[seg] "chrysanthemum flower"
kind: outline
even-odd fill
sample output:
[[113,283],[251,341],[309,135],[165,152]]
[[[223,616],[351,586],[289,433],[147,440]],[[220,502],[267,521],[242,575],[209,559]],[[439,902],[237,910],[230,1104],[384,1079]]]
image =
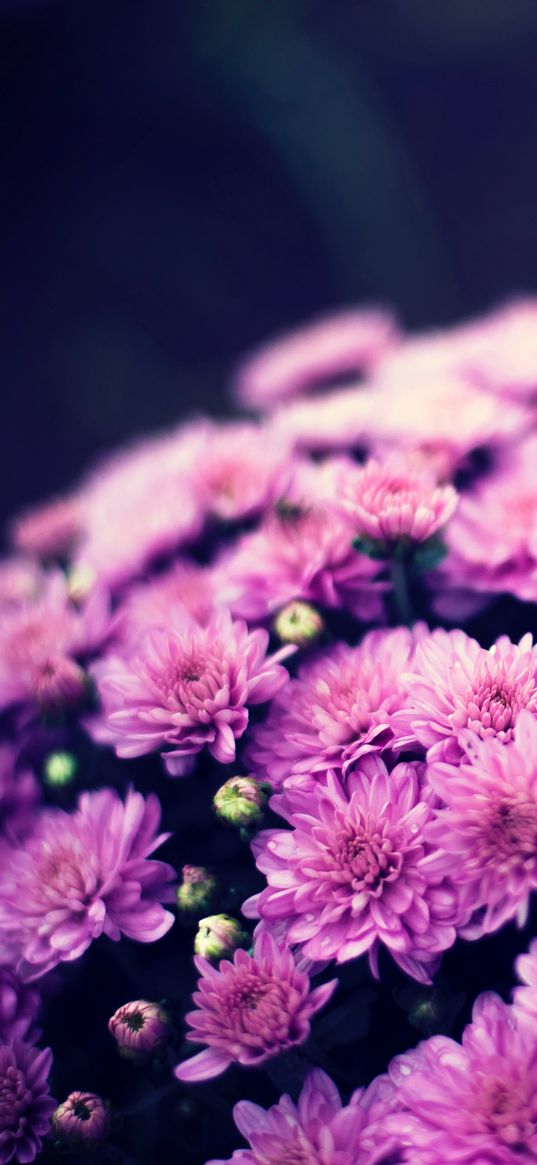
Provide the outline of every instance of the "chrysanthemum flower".
[[527,1017],[528,1021],[536,1025],[537,1031],[537,940],[532,940],[528,952],[518,957],[516,961],[516,972],[523,985],[516,987],[513,993],[513,999],[514,1007],[519,1010],[523,1017]]
[[167,626],[176,611],[185,612],[202,625],[206,623],[217,605],[216,586],[212,570],[185,559],[178,561],[166,572],[158,575],[146,582],[135,585],[128,592],[117,613],[115,628],[122,640],[135,643],[148,628]]
[[371,430],[374,426],[373,418],[377,411],[377,395],[369,386],[353,385],[315,396],[311,399],[302,399],[281,405],[271,416],[269,422],[270,431],[286,440],[297,450],[326,451],[346,450],[362,446],[369,446]]
[[381,1090],[375,1082],[366,1090],[357,1090],[347,1106],[343,1106],[337,1088],[323,1071],[316,1069],[308,1073],[296,1106],[288,1095],[282,1096],[277,1104],[266,1110],[248,1101],[240,1101],[233,1110],[234,1119],[240,1133],[250,1143],[251,1149],[238,1149],[229,1162],[211,1161],[206,1165],[372,1165],[385,1161],[394,1146],[382,1127],[382,1120],[390,1109],[390,1094],[385,1087]]
[[313,1015],[326,1004],[337,984],[336,980],[311,990],[309,977],[296,967],[292,954],[287,948],[279,946],[266,931],[256,938],[253,955],[237,949],[232,961],[223,959],[218,970],[199,955],[194,959],[201,978],[193,998],[198,1008],[185,1016],[192,1030],[186,1038],[196,1043],[207,1045],[206,1049],[176,1067],[175,1074],[182,1081],[193,1082],[219,1076],[233,1061],[247,1067],[254,1067],[307,1040]]
[[41,567],[31,558],[13,555],[0,560],[0,608],[18,606],[23,603],[35,600],[41,591],[46,577]]
[[341,504],[349,519],[356,536],[384,545],[388,548],[397,542],[422,543],[444,528],[456,509],[458,498],[455,489],[450,485],[439,486],[434,478],[409,458],[391,457],[382,462],[371,458],[363,468],[348,466],[342,471],[340,481]]
[[123,803],[113,790],[83,793],[74,812],[52,809],[43,811],[34,831],[21,847],[13,848],[4,872],[0,905],[0,938],[15,945],[19,951],[18,970],[24,980],[36,979],[60,962],[76,960],[101,933],[116,941],[123,935],[141,942],[153,942],[163,936],[173,924],[173,915],[160,904],[175,898],[170,882],[175,876],[171,865],[147,859],[169,835],[157,833],[160,820],[160,805],[154,794],[146,798],[131,789]]
[[160,750],[170,775],[179,776],[192,770],[194,756],[206,745],[213,756],[223,764],[234,760],[237,739],[244,735],[248,722],[248,706],[268,701],[287,681],[289,675],[279,662],[293,652],[293,646],[284,648],[272,656],[265,655],[269,637],[265,630],[249,632],[245,622],[234,622],[225,611],[213,616],[204,627],[177,614],[166,629],[156,629],[137,645],[135,652],[102,660],[92,669],[103,705],[103,721],[92,729],[98,739],[114,745],[118,756],[128,758]]
[[394,731],[400,748],[418,742],[426,749],[429,762],[442,759],[456,763],[464,753],[463,738],[468,728],[484,739],[493,737],[504,743],[510,741],[520,712],[525,709],[537,716],[537,652],[528,633],[516,646],[504,635],[487,651],[460,629],[447,631],[438,628],[418,644],[410,670],[401,677],[401,684],[407,695],[404,705],[393,717]]
[[73,694],[79,699],[84,681],[77,661],[91,654],[105,639],[109,625],[108,608],[104,594],[96,590],[86,603],[77,609],[68,599],[65,579],[59,572],[48,576],[42,592],[36,599],[13,607],[0,609],[0,709],[16,703],[39,704],[46,708],[65,699],[68,704]]
[[291,776],[307,777],[336,767],[346,774],[365,753],[391,747],[394,742],[391,717],[406,699],[401,683],[401,675],[410,664],[416,643],[426,632],[425,626],[417,625],[412,632],[404,628],[370,631],[356,648],[340,642],[304,664],[287,688],[273,701],[266,721],[254,729],[247,750],[247,760],[253,771],[267,780],[275,787]]
[[170,1019],[166,1012],[159,1004],[145,1000],[136,1000],[124,1004],[118,1008],[109,1021],[108,1028],[115,1040],[120,1053],[125,1058],[137,1062],[142,1062],[163,1048],[168,1042],[170,1035]]
[[344,311],[322,318],[268,344],[245,359],[236,376],[236,394],[242,403],[255,408],[268,409],[276,402],[304,393],[312,388],[371,370],[382,355],[399,341],[399,333],[393,315],[384,308],[360,308]]
[[403,1159],[411,1165],[499,1165],[519,1165],[537,1160],[537,1037],[535,1027],[518,1022],[516,1011],[493,994],[484,994],[475,1003],[472,1022],[464,1032],[462,1046],[445,1037],[433,1037],[405,1056],[396,1058],[390,1069],[402,1110],[389,1118],[389,1126],[407,1148]]
[[378,975],[379,946],[385,945],[401,968],[421,982],[428,982],[442,952],[455,942],[459,903],[447,879],[429,872],[427,859],[430,849],[425,840],[425,828],[433,813],[421,794],[419,773],[415,764],[399,764],[391,774],[378,756],[364,756],[344,787],[332,773],[312,792],[289,787],[283,794],[273,797],[271,805],[291,826],[291,830],[268,830],[259,834],[251,845],[258,866],[267,878],[267,888],[244,905],[244,914],[260,918],[269,925],[283,924],[288,943],[299,945],[308,960],[345,962],[368,952],[373,972]]
[[497,929],[507,921],[516,918],[518,925],[524,925],[527,917],[531,892],[537,888],[537,721],[528,711],[522,711],[518,719],[511,742],[507,747],[495,738],[482,740],[474,733],[468,733],[464,743],[469,759],[458,764],[436,763],[428,767],[428,779],[445,807],[436,811],[436,819],[427,828],[427,840],[436,849],[429,859],[429,866],[435,873],[449,875],[459,888],[462,906],[470,920],[460,930],[464,936],[474,939]]
[[24,1040],[29,1043],[33,1042],[39,1035],[36,1023],[40,1005],[40,995],[36,989],[22,982],[11,967],[0,967],[0,1042],[8,1043],[15,1038]]
[[465,367],[478,383],[504,397],[510,397],[521,400],[535,399],[537,392],[537,297],[525,297],[504,305],[480,320],[471,322],[465,329],[467,336],[472,342],[466,344]]
[[209,430],[193,471],[193,488],[203,510],[209,515],[225,521],[235,521],[260,512],[275,502],[288,486],[293,470],[289,441],[258,425],[237,422]]
[[81,535],[84,527],[83,500],[73,493],[64,497],[55,498],[33,508],[18,516],[11,526],[11,540],[16,549],[25,554],[45,559],[62,558],[72,551]]
[[47,1083],[52,1061],[52,1055],[49,1049],[43,1050],[32,1047],[19,1040],[15,1040],[8,1044],[0,1043],[0,1165],[8,1165],[9,1161],[27,1165],[34,1160],[41,1149],[43,1137],[49,1132],[51,1125],[51,1116],[56,1103],[50,1096]]

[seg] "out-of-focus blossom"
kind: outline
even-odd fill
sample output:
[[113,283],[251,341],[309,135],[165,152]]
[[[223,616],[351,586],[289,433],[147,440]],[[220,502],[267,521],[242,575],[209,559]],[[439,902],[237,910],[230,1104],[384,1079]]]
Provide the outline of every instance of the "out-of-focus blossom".
[[225,425],[209,431],[193,472],[193,487],[204,512],[223,521],[234,521],[248,517],[260,512],[275,502],[286,490],[293,473],[289,442],[258,425],[243,423]]
[[356,536],[388,548],[402,541],[409,544],[425,542],[444,528],[456,509],[458,498],[455,489],[450,485],[439,486],[430,474],[411,460],[393,456],[381,462],[371,458],[363,468],[348,466],[342,471],[340,479],[340,500]]
[[537,396],[537,297],[528,297],[515,300],[495,310],[481,320],[474,321],[459,330],[465,341],[464,366],[479,384],[494,392],[522,400],[534,400]]
[[147,582],[132,586],[116,615],[115,632],[123,640],[134,644],[148,628],[166,627],[177,611],[185,612],[202,625],[206,624],[218,604],[215,578],[212,570],[185,559],[175,563],[171,569]]
[[0,836],[21,839],[31,827],[35,817],[39,800],[39,788],[36,780],[30,769],[20,762],[12,746],[4,744],[0,746]]
[[377,393],[367,386],[352,385],[308,399],[295,401],[281,405],[271,416],[269,424],[270,431],[290,443],[296,450],[310,450],[315,452],[347,450],[364,446],[369,446],[377,412]]
[[59,572],[49,575],[41,593],[34,602],[28,601],[14,607],[0,609],[0,709],[16,703],[38,704],[45,710],[62,703],[63,697],[70,705],[73,695],[78,703],[84,686],[84,677],[77,661],[93,654],[106,638],[109,628],[109,617],[106,596],[97,589],[81,607],[74,606],[68,599],[65,578]]
[[49,1131],[55,1102],[50,1095],[47,1082],[52,1062],[52,1055],[49,1049],[41,1050],[16,1039],[7,1044],[0,1042],[0,1165],[8,1165],[9,1161],[27,1165],[35,1159],[42,1146],[43,1139]]
[[385,946],[404,971],[422,982],[428,982],[438,963],[438,955],[454,943],[458,918],[458,899],[446,875],[430,872],[426,827],[432,816],[431,806],[422,798],[418,767],[413,764],[399,764],[391,774],[378,756],[365,756],[343,786],[332,773],[312,792],[290,787],[271,800],[271,806],[290,824],[291,830],[270,830],[260,833],[251,845],[258,866],[267,878],[267,888],[244,905],[245,915],[259,917],[269,925],[283,924],[288,944],[299,945],[308,960],[345,962],[368,952],[372,970],[377,977],[379,946]]
[[198,917],[202,914],[214,903],[217,889],[217,879],[209,870],[204,867],[185,865],[182,870],[182,880],[177,889],[176,897],[180,912],[186,917]]
[[250,632],[243,621],[234,622],[225,611],[215,614],[203,628],[178,612],[167,628],[157,628],[138,643],[135,652],[102,660],[92,668],[103,706],[103,718],[92,727],[97,740],[114,745],[118,756],[127,758],[161,750],[167,772],[176,777],[192,771],[195,755],[206,745],[216,760],[226,764],[234,760],[237,740],[244,734],[248,723],[248,707],[268,700],[287,682],[288,673],[279,663],[295,649],[287,647],[267,657],[268,633],[260,629]]
[[502,744],[510,741],[520,713],[526,709],[537,717],[537,653],[530,634],[525,635],[517,646],[503,635],[488,651],[459,629],[448,631],[437,629],[417,645],[410,671],[401,676],[401,686],[407,694],[403,707],[393,716],[394,730],[399,747],[413,746],[417,740],[426,751],[429,762],[440,759],[457,763],[464,752],[463,738],[469,728],[483,738],[497,738]]
[[405,1149],[403,1160],[411,1165],[498,1165],[528,1164],[537,1157],[537,1039],[535,1027],[518,1022],[516,1011],[492,993],[479,996],[474,1008],[472,1022],[465,1030],[461,1045],[446,1037],[435,1036],[393,1062],[390,1071],[401,1107],[387,1121],[393,1133],[398,1134]]
[[518,1010],[522,1017],[526,1017],[528,1021],[534,1025],[537,1031],[537,940],[532,940],[528,952],[518,957],[516,961],[516,972],[523,985],[515,988],[513,994],[514,1007]]
[[56,751],[47,756],[44,764],[43,771],[45,783],[52,788],[63,788],[72,783],[78,771],[78,762],[76,756],[72,753],[65,751]]
[[40,566],[32,559],[20,556],[12,556],[0,560],[0,609],[4,607],[18,606],[36,599],[41,591],[45,577],[44,573]]
[[378,1165],[383,1161],[396,1161],[392,1151],[397,1149],[397,1142],[387,1134],[383,1124],[384,1119],[391,1110],[390,1102],[395,1090],[375,1083],[368,1088],[354,1092],[348,1105],[343,1106],[336,1086],[323,1071],[316,1069],[308,1074],[296,1105],[287,1094],[282,1096],[277,1104],[266,1110],[248,1101],[240,1101],[232,1111],[238,1130],[252,1148],[236,1150],[229,1162],[213,1161],[207,1165],[320,1165]]
[[27,511],[16,519],[11,528],[11,540],[16,549],[22,553],[44,559],[62,558],[72,551],[80,537],[84,528],[84,513],[83,500],[76,493],[48,501]]
[[506,747],[496,738],[482,740],[471,731],[463,742],[469,759],[457,765],[439,761],[428,767],[428,778],[444,807],[436,811],[436,819],[427,827],[427,838],[436,851],[428,861],[433,872],[450,876],[459,888],[462,907],[470,918],[460,931],[465,937],[476,938],[496,930],[512,918],[522,927],[527,919],[531,893],[537,886],[537,721],[528,711],[522,711],[515,727],[513,741]]
[[250,946],[250,937],[237,920],[227,915],[219,914],[200,919],[194,942],[194,952],[212,962],[230,957],[237,948]]
[[303,784],[305,779],[332,768],[340,769],[345,774],[368,752],[389,748],[395,743],[391,719],[407,698],[400,679],[411,663],[416,644],[426,632],[424,625],[418,625],[411,631],[404,628],[370,631],[356,648],[340,642],[303,664],[296,677],[272,702],[267,719],[253,730],[247,749],[247,760],[253,771],[276,787],[290,776],[300,776]]
[[143,1000],[138,1000],[124,1004],[118,1008],[108,1023],[109,1031],[114,1038],[120,1053],[124,1058],[140,1063],[162,1049],[168,1042],[170,1035],[170,1020],[168,1014],[159,1004]]
[[236,776],[225,782],[216,793],[213,802],[217,816],[228,824],[248,829],[257,826],[262,820],[267,800],[267,787],[251,776]]
[[255,1067],[294,1046],[302,1044],[308,1038],[312,1016],[330,999],[336,985],[336,980],[311,990],[309,977],[296,967],[292,954],[286,947],[279,947],[269,934],[264,932],[256,939],[253,956],[242,950],[236,950],[232,961],[224,960],[217,969],[199,955],[195,960],[200,976],[193,998],[197,1008],[185,1016],[192,1030],[186,1037],[193,1042],[208,1045],[205,1049],[177,1066],[174,1073],[182,1081],[193,1082],[219,1076],[233,1061],[247,1067]]
[[40,1004],[40,996],[38,990],[23,983],[11,967],[0,967],[0,1042],[5,1044],[14,1039],[20,1039],[30,1043],[34,1042],[39,1036],[39,1031],[37,1027],[37,1020]]
[[383,354],[399,341],[399,332],[393,315],[384,308],[355,308],[322,318],[268,344],[244,360],[236,375],[235,384],[236,394],[242,403],[255,408],[268,409],[278,401],[302,394],[314,388],[371,370]]
[[109,1133],[111,1121],[110,1106],[99,1096],[90,1092],[74,1091],[58,1106],[53,1114],[53,1127],[58,1140],[67,1144],[92,1147],[102,1141]]
[[173,915],[161,905],[174,899],[173,868],[148,857],[169,835],[157,835],[160,819],[159,799],[129,790],[124,803],[112,789],[81,794],[76,811],[43,810],[34,830],[21,847],[14,847],[7,857],[0,904],[0,937],[18,949],[18,971],[24,980],[36,979],[60,962],[77,959],[101,933],[116,941],[123,935],[144,942],[154,942],[165,934],[173,923]]

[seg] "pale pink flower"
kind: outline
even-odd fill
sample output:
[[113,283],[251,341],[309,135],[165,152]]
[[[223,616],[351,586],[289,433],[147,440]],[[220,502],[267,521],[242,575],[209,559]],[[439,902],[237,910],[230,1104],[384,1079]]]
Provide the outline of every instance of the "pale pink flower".
[[341,505],[348,516],[355,535],[389,547],[402,540],[412,543],[423,543],[444,528],[456,509],[458,498],[455,489],[450,485],[438,486],[435,479],[409,459],[393,456],[382,463],[371,458],[363,468],[348,466],[342,471],[340,481]]
[[57,498],[32,508],[17,517],[10,527],[11,541],[17,550],[25,554],[45,559],[54,558],[63,558],[71,552],[81,537],[84,527],[84,512],[82,499],[75,493],[64,497]]
[[236,394],[242,403],[255,408],[267,409],[280,400],[299,395],[324,384],[369,371],[384,353],[399,341],[399,333],[393,315],[384,308],[358,308],[345,310],[320,319],[265,345],[244,360],[236,375],[235,386]]
[[302,399],[281,405],[271,416],[269,425],[270,431],[291,443],[295,449],[320,451],[335,450],[346,450],[370,444],[370,436],[375,426],[378,394],[365,386],[352,385],[316,396],[311,399]]
[[14,555],[0,560],[0,608],[6,606],[16,606],[36,599],[41,591],[46,577],[42,569],[35,561],[28,557]]
[[196,499],[207,514],[225,521],[235,521],[259,513],[275,502],[286,490],[294,469],[289,456],[290,444],[259,425],[239,422],[208,430],[204,444],[197,458],[192,480]]
[[308,1038],[312,1016],[330,1000],[337,983],[337,979],[311,990],[309,977],[296,967],[292,954],[286,947],[280,947],[268,933],[264,932],[256,939],[252,955],[241,949],[235,951],[233,960],[224,959],[217,970],[199,955],[194,960],[200,976],[193,999],[197,1007],[185,1017],[192,1030],[187,1037],[191,1042],[208,1045],[205,1049],[177,1066],[174,1073],[181,1080],[190,1083],[218,1076],[234,1062],[247,1067],[255,1067],[291,1048],[304,1042]]
[[206,623],[218,605],[217,584],[213,570],[185,559],[175,562],[170,569],[146,581],[133,585],[128,591],[116,615],[115,630],[122,640],[134,643],[148,628],[166,627],[176,611],[185,612],[202,625]]
[[214,614],[204,627],[178,612],[165,628],[156,628],[137,643],[135,650],[101,660],[91,668],[103,706],[102,717],[89,728],[96,739],[114,746],[119,757],[130,758],[161,749],[168,773],[178,776],[192,771],[195,756],[206,745],[215,759],[224,764],[234,760],[237,740],[245,733],[249,718],[248,707],[269,700],[288,681],[288,673],[279,662],[293,653],[294,647],[283,648],[273,656],[266,655],[269,637],[265,629],[249,632],[245,622],[232,620],[227,610]]
[[528,952],[518,957],[516,961],[516,972],[523,985],[515,988],[513,992],[513,1004],[522,1018],[527,1018],[528,1022],[537,1025],[537,940],[532,940]]
[[491,391],[523,400],[537,398],[537,297],[527,297],[515,300],[497,309],[480,320],[470,323],[466,328],[466,351],[464,361],[466,369],[482,384]]
[[344,785],[332,773],[312,791],[289,787],[271,800],[271,807],[290,824],[291,829],[262,831],[251,843],[257,865],[267,878],[267,888],[242,907],[247,916],[260,917],[267,925],[284,925],[287,943],[300,946],[303,956],[316,962],[335,959],[340,964],[368,952],[373,973],[378,976],[379,947],[385,946],[402,969],[421,982],[429,982],[441,953],[455,942],[458,917],[458,899],[447,878],[430,872],[427,858],[432,849],[426,842],[426,827],[432,816],[432,808],[422,796],[419,768],[412,764],[399,764],[391,774],[378,755],[364,756]]

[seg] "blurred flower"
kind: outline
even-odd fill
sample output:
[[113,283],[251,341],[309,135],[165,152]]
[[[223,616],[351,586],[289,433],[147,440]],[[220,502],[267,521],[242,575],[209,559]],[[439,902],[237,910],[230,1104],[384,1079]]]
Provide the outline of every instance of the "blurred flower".
[[0,560],[0,607],[18,606],[22,603],[33,601],[38,597],[46,577],[40,566],[29,558],[12,556]]
[[194,942],[194,948],[195,954],[203,957],[210,961],[214,961],[229,957],[239,947],[246,947],[250,945],[250,935],[244,930],[236,919],[224,914],[207,917],[200,919]]
[[279,612],[274,621],[274,631],[282,643],[292,643],[303,647],[311,644],[318,639],[325,627],[321,616],[317,610],[309,604],[298,600],[290,603]]
[[238,422],[226,424],[208,431],[205,444],[196,462],[193,477],[193,486],[202,507],[210,515],[225,521],[235,521],[260,512],[275,502],[287,487],[294,468],[289,453],[289,443],[258,425]]
[[39,1038],[39,1031],[36,1024],[40,1006],[40,996],[38,991],[21,982],[13,969],[9,967],[0,967],[0,1042],[8,1043],[15,1038],[31,1042]]
[[123,935],[143,942],[154,942],[167,932],[173,922],[173,915],[160,904],[173,900],[174,892],[169,884],[174,875],[173,869],[165,863],[149,860],[149,856],[169,835],[157,835],[160,818],[159,801],[153,794],[146,798],[131,789],[123,803],[112,789],[81,794],[76,810],[70,814],[58,809],[43,810],[34,831],[20,848],[13,848],[7,863],[0,904],[0,935],[17,946],[19,953],[18,970],[24,980],[34,980],[60,962],[76,960],[97,936],[104,934],[116,941]]
[[118,756],[128,758],[161,749],[166,769],[173,776],[181,776],[192,771],[195,755],[206,745],[216,760],[225,764],[235,760],[236,741],[244,734],[248,723],[248,706],[268,701],[287,681],[289,675],[279,662],[294,651],[292,647],[283,648],[273,656],[266,656],[269,637],[265,630],[249,632],[245,622],[235,622],[226,611],[213,615],[204,628],[177,613],[167,627],[150,632],[138,645],[135,653],[101,660],[92,669],[103,705],[103,713],[92,729],[95,739],[114,745]]
[[377,394],[368,387],[360,385],[354,385],[327,392],[309,399],[302,399],[280,405],[269,419],[270,431],[291,443],[294,448],[300,450],[311,450],[316,452],[345,450],[369,445],[369,435],[373,425],[372,418],[377,412]]
[[362,468],[346,467],[341,475],[341,505],[348,516],[356,536],[387,549],[402,541],[412,544],[425,542],[444,528],[457,507],[457,493],[451,485],[437,486],[435,479],[409,459],[393,457],[382,462],[372,459]]
[[50,500],[27,511],[16,519],[11,525],[11,540],[16,549],[22,553],[46,559],[63,557],[71,551],[80,537],[83,529],[83,509],[82,500],[75,494]]
[[518,957],[516,961],[516,972],[523,985],[515,988],[513,994],[513,1004],[522,1019],[526,1018],[534,1026],[537,1022],[537,940],[532,940],[528,952]]
[[200,976],[194,998],[197,1008],[185,1017],[192,1029],[187,1038],[193,1042],[207,1044],[207,1048],[176,1067],[175,1074],[182,1081],[193,1082],[219,1076],[233,1061],[248,1067],[254,1067],[296,1045],[302,1044],[308,1037],[312,1017],[328,1001],[336,985],[336,980],[311,990],[308,976],[297,969],[290,950],[279,947],[271,936],[265,932],[256,939],[253,956],[242,950],[236,950],[232,962],[224,960],[218,970],[198,955],[195,960]]
[[35,818],[39,800],[39,787],[31,770],[21,763],[13,747],[3,743],[0,747],[0,836],[20,839],[29,831]]
[[66,1100],[56,1108],[52,1118],[55,1133],[59,1140],[68,1144],[85,1145],[90,1147],[103,1140],[108,1134],[110,1127],[110,1106],[97,1095],[89,1092],[75,1091],[70,1093]]
[[282,1096],[277,1104],[266,1110],[248,1101],[240,1101],[233,1110],[234,1119],[240,1134],[251,1144],[251,1149],[238,1149],[229,1162],[213,1161],[206,1165],[318,1165],[379,1165],[398,1146],[383,1128],[382,1121],[392,1108],[390,1102],[395,1090],[385,1084],[382,1089],[375,1083],[367,1089],[354,1092],[348,1105],[343,1107],[336,1086],[323,1071],[316,1069],[308,1073],[296,1106],[288,1095]]
[[217,605],[217,595],[213,572],[210,568],[200,566],[185,559],[175,563],[171,569],[143,583],[133,586],[128,592],[116,615],[115,631],[124,641],[134,644],[148,628],[166,627],[176,611],[184,611],[201,625],[206,625]]
[[270,789],[253,777],[236,776],[225,782],[216,793],[213,802],[217,816],[222,820],[231,825],[248,829],[257,826],[262,820]]
[[368,752],[390,748],[395,741],[391,718],[406,700],[400,677],[410,665],[416,644],[427,633],[424,625],[417,625],[412,632],[404,628],[370,631],[356,648],[340,642],[304,663],[297,676],[272,703],[267,719],[252,731],[245,758],[253,771],[276,787],[289,777],[299,776],[313,784],[316,774],[331,768],[340,769],[345,774]]
[[121,1056],[135,1062],[142,1062],[162,1049],[170,1038],[170,1020],[164,1009],[157,1004],[142,999],[124,1004],[118,1008],[108,1023],[109,1031],[114,1038]]
[[301,394],[328,381],[336,381],[343,377],[369,371],[384,352],[400,339],[394,316],[385,308],[350,308],[318,320],[272,342],[245,359],[236,376],[236,393],[241,403],[255,408],[268,409],[277,401]]
[[52,1055],[49,1049],[45,1050],[34,1048],[15,1038],[10,1044],[0,1043],[0,1165],[16,1162],[26,1165],[34,1160],[41,1149],[43,1137],[49,1132],[51,1116],[56,1102],[50,1097],[47,1081],[52,1062]]
[[213,903],[216,895],[217,883],[216,878],[207,868],[188,865],[182,867],[182,881],[177,890],[176,894],[178,907],[183,915],[195,917],[202,913]]
[[454,943],[459,915],[457,897],[447,878],[430,872],[426,828],[433,812],[422,798],[418,768],[412,764],[399,764],[391,774],[377,755],[364,756],[344,786],[329,772],[324,783],[307,792],[291,787],[271,800],[271,807],[290,824],[291,830],[269,830],[258,834],[251,845],[258,866],[267,878],[268,887],[245,904],[242,911],[249,917],[259,917],[268,925],[283,925],[287,943],[300,946],[308,960],[345,962],[368,952],[373,973],[378,977],[378,953],[383,944],[403,971],[422,982],[428,982],[437,965],[439,954]]

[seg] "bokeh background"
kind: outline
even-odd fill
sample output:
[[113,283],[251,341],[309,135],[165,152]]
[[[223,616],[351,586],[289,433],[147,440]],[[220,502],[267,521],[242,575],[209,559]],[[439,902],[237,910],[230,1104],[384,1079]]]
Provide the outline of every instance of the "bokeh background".
[[2,248],[0,371],[2,406],[0,429],[1,516],[68,484],[100,452],[134,432],[164,424],[199,406],[217,414],[229,409],[226,393],[234,361],[262,338],[336,305],[374,300],[394,303],[409,327],[429,326],[482,310],[518,291],[537,289],[537,0],[53,0],[0,0],[0,172]]

